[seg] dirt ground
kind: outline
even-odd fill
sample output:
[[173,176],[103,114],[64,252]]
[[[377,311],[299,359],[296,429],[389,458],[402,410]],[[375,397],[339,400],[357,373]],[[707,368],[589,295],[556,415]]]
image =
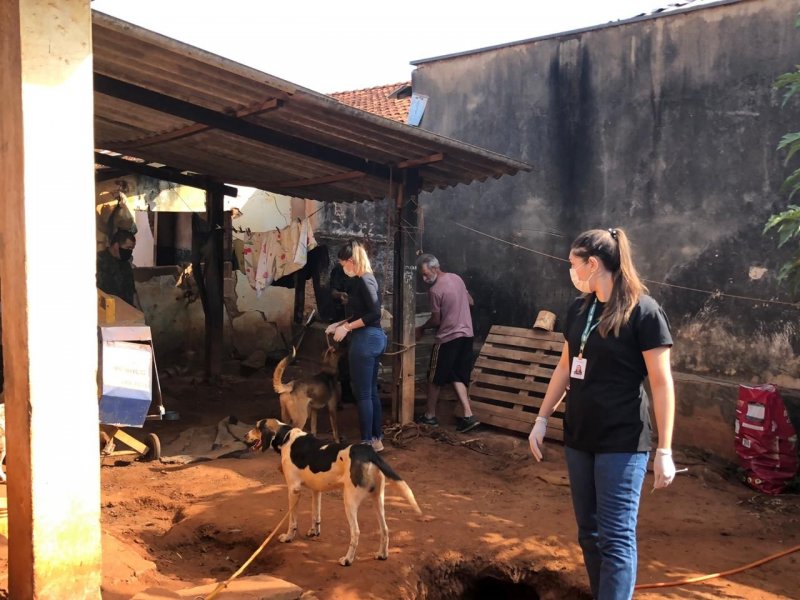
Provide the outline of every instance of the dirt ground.
[[[389,436],[385,458],[408,482],[425,514],[417,517],[392,485],[387,487],[387,518],[391,535],[389,561],[373,560],[378,543],[377,522],[368,501],[360,512],[361,539],[355,564],[342,568],[336,561],[345,552],[349,535],[339,492],[327,493],[323,500],[322,537],[310,541],[300,534],[293,544],[280,544],[274,538],[243,575],[268,574],[295,583],[321,600],[532,598],[590,598],[572,514],[562,446],[548,442],[546,461],[537,465],[530,456],[526,437],[485,426],[466,434],[454,433],[453,402],[444,401],[439,430],[404,429],[398,446]],[[102,466],[102,526],[104,537],[103,600],[124,600],[151,586],[176,590],[225,580],[247,560],[286,513],[287,497],[276,454],[272,451],[187,465],[119,461]],[[734,468],[695,453],[677,452],[676,463],[690,468],[668,489],[649,494],[653,474],[648,475],[639,521],[639,583],[669,581],[732,569],[800,544],[800,496],[765,497],[739,483]],[[231,413],[245,422],[279,414],[267,371],[248,376],[226,375],[218,385],[207,385],[190,375],[175,375],[163,381],[166,408],[181,413],[178,421],[147,422],[142,430],[128,430],[137,437],[155,431],[165,446],[187,427],[211,426]],[[747,571],[703,583],[637,593],[637,598],[721,598],[784,599],[800,597],[800,553],[792,554]],[[339,413],[342,432],[349,440],[357,437],[356,409],[347,403]],[[300,501],[299,530],[304,533],[310,522],[310,494],[305,493]],[[1,588],[6,587],[7,545],[0,541]],[[321,414],[322,435],[329,435],[328,419]]]

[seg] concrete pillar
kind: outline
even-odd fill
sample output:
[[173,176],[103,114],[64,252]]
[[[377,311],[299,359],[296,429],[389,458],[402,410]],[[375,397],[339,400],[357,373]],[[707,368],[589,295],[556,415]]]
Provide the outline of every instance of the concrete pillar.
[[21,599],[100,598],[101,564],[100,497],[97,381],[97,302],[95,286],[94,186],[91,15],[89,0],[0,0],[0,233],[0,276],[2,289],[7,448],[9,543],[9,597]]

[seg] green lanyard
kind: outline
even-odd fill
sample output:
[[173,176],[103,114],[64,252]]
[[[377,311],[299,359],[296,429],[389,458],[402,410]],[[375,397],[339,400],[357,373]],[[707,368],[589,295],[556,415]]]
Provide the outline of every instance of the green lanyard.
[[578,358],[583,358],[583,351],[589,336],[594,329],[599,325],[600,320],[593,324],[592,323],[597,303],[597,299],[596,296],[589,310],[586,324],[581,337],[581,341]]

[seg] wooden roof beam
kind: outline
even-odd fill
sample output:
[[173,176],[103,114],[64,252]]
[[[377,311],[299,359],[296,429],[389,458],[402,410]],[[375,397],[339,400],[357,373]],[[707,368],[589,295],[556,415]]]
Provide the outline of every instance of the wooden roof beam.
[[95,90],[99,93],[123,100],[248,139],[310,157],[350,171],[359,171],[388,181],[391,176],[389,167],[319,144],[276,131],[263,126],[251,123],[238,117],[225,114],[100,74],[95,73],[94,80]]
[[[195,124],[183,127],[170,131],[158,134],[151,135],[137,140],[124,142],[114,143],[114,148],[128,150],[149,146],[154,144],[172,141],[185,138],[212,129],[208,125],[200,124]],[[252,106],[246,107],[235,112],[235,116],[239,118],[261,114],[280,108],[284,101],[277,99],[271,99]]]
[[444,158],[444,153],[436,153],[429,156],[416,159],[411,159],[397,163],[397,168],[404,169],[418,167],[430,164],[437,162],[441,162]]
[[269,183],[269,189],[291,188],[304,187],[318,185],[363,178],[367,175],[362,172],[354,171],[312,178],[278,181]]
[[185,174],[175,169],[168,167],[157,168],[148,165],[101,153],[95,151],[95,163],[116,169],[123,172],[142,174],[153,178],[211,191],[219,191],[228,197],[237,197],[239,191],[234,187],[212,181],[202,176]]

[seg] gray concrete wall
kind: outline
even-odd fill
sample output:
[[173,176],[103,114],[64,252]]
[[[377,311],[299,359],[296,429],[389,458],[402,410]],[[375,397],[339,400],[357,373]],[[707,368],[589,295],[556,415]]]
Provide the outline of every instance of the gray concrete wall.
[[372,202],[348,203],[323,203],[317,214],[317,227],[315,235],[319,243],[324,243],[329,247],[332,267],[336,264],[337,254],[342,245],[353,239],[357,240],[365,244],[373,269],[384,297],[384,308],[391,311],[391,302],[393,263],[393,240],[389,234],[389,222],[395,218],[393,203],[384,199]]
[[[562,317],[573,295],[565,262],[504,244],[463,228],[458,223],[554,257],[566,258],[572,238],[585,228],[623,226],[634,243],[637,266],[670,316],[675,336],[674,368],[696,379],[681,384],[680,411],[686,417],[701,405],[707,410],[707,384],[773,381],[788,389],[800,389],[798,308],[771,302],[792,300],[776,280],[776,270],[790,255],[760,233],[768,216],[788,204],[778,188],[790,171],[775,148],[783,133],[798,130],[800,102],[781,110],[781,96],[770,87],[775,78],[800,62],[800,33],[793,27],[800,3],[794,0],[750,0],[644,19],[421,64],[413,74],[413,91],[430,96],[421,127],[533,163],[535,172],[424,195],[426,249],[439,255],[445,268],[462,274],[475,298],[477,335],[484,335],[492,323],[531,327],[538,309],[550,309]],[[730,455],[735,386],[715,395],[712,421],[726,429],[713,449]],[[706,426],[687,418],[681,421],[678,438],[688,442],[701,440]]]

